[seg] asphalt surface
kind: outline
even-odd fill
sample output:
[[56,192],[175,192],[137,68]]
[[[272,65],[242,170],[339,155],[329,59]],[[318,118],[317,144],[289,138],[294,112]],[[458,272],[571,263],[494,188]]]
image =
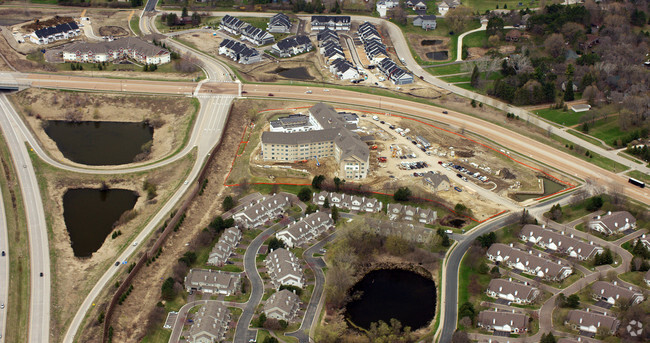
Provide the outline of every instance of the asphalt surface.
[[50,259],[46,224],[41,194],[31,160],[25,144],[26,140],[15,121],[8,114],[10,108],[5,105],[7,100],[5,95],[0,95],[0,124],[12,157],[13,162],[16,167],[18,179],[25,207],[30,251],[30,312],[28,330],[28,342],[44,343],[49,341],[50,308]]
[[144,10],[145,12],[149,12],[154,11],[157,4],[158,0],[148,0],[145,6]]
[[251,292],[250,297],[237,323],[236,329],[233,341],[235,343],[248,343],[250,339],[256,338],[257,332],[249,329],[250,324],[254,314],[261,300],[264,293],[264,285],[257,269],[256,257],[258,252],[264,241],[270,237],[278,226],[274,225],[264,231],[252,240],[247,249],[244,256],[244,270],[251,283]]
[[6,217],[2,193],[0,193],[0,252],[4,252],[6,256],[0,256],[0,308],[3,304],[5,309],[0,309],[0,343],[5,339],[6,341],[6,323],[8,308],[9,271],[10,266],[9,261],[7,222]]

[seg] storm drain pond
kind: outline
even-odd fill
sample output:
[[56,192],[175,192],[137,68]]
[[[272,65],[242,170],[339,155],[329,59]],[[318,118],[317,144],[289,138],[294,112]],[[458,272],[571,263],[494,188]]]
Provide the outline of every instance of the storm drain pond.
[[83,188],[81,189],[69,189],[63,196],[64,219],[75,257],[89,257],[101,247],[106,238],[112,231],[115,224],[123,213],[132,209],[136,203],[138,196],[134,191],[123,189],[97,189]]
[[532,194],[520,193],[510,194],[511,198],[512,198],[518,202],[522,202],[529,199],[535,199],[553,194],[562,190],[567,187],[560,183],[544,177],[545,178],[541,178],[544,186],[544,190],[543,194]]
[[447,60],[448,58],[448,51],[444,50],[446,51],[427,52],[426,55],[429,59],[438,60]]
[[392,318],[398,319],[403,327],[409,326],[414,331],[427,325],[433,318],[435,314],[436,298],[436,287],[434,281],[414,272],[400,269],[382,269],[369,272],[357,283],[352,288],[351,293],[353,300],[346,305],[346,316],[353,324],[368,330],[373,322],[383,321],[389,323]]
[[153,138],[154,130],[152,126],[143,123],[90,121],[74,122],[55,120],[49,120],[44,128],[45,132],[56,144],[58,148],[66,158],[74,162],[87,165],[116,165],[132,163],[137,156],[149,148]]
[[279,75],[286,78],[300,80],[310,80],[314,79],[309,72],[306,67],[289,68],[289,69],[279,67],[274,71]]

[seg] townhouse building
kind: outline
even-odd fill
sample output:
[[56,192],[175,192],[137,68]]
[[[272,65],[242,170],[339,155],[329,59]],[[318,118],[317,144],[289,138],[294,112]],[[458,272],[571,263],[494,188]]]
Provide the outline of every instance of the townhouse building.
[[329,16],[315,15],[311,17],[311,31],[321,31],[325,29],[328,29],[336,31],[349,31],[351,24],[351,20],[350,16]]
[[272,285],[278,289],[281,285],[294,286],[301,288],[303,287],[305,282],[302,268],[299,261],[294,254],[287,250],[282,248],[271,251],[264,260]]
[[636,220],[628,211],[621,211],[613,212],[609,211],[604,215],[599,215],[587,223],[587,227],[591,230],[599,232],[606,235],[610,235],[620,233],[629,229],[636,229]]
[[313,200],[317,205],[323,206],[326,199],[331,206],[337,206],[337,208],[363,212],[374,213],[380,212],[384,204],[376,199],[363,196],[350,195],[343,193],[321,191],[321,192],[313,194]]
[[592,297],[598,301],[604,301],[610,304],[615,305],[617,301],[624,301],[624,304],[636,305],[644,301],[643,295],[640,291],[634,290],[632,286],[627,288],[620,285],[619,286],[617,281],[610,282],[602,281],[596,281],[591,285]]
[[250,42],[259,46],[270,44],[274,42],[275,40],[274,36],[266,31],[251,25],[247,25],[241,29],[241,39]]
[[248,64],[257,63],[262,61],[262,55],[256,50],[245,45],[245,44],[229,39],[224,39],[220,44],[218,51],[219,55],[224,55],[238,63],[243,64]]
[[326,43],[332,41],[339,43],[340,43],[340,39],[338,33],[335,31],[328,28],[326,28],[321,31],[317,33],[317,39],[319,47],[321,47]]
[[230,227],[223,232],[209,255],[207,263],[208,265],[223,266],[231,255],[240,241],[242,236],[241,232],[238,228]]
[[232,217],[237,225],[247,229],[257,227],[262,225],[268,221],[273,219],[284,212],[286,208],[290,207],[292,204],[292,200],[287,193],[278,193],[271,196],[265,196],[258,200],[244,206],[239,212],[235,213]]
[[478,317],[477,326],[485,329],[489,331],[502,332],[516,334],[525,333],[527,329],[528,318],[527,315],[515,312],[515,310],[509,311],[499,311],[495,308],[494,310],[485,310],[480,312]]
[[289,18],[286,14],[282,13],[277,13],[270,19],[267,25],[267,31],[273,33],[289,33],[291,29],[292,24]]
[[396,85],[400,85],[413,83],[414,80],[412,75],[403,69],[399,67],[396,63],[389,58],[384,58],[379,62],[378,67],[383,74]]
[[285,243],[286,246],[290,248],[302,246],[312,241],[333,227],[334,223],[329,213],[319,211],[308,215],[284,229],[276,233],[276,237]]
[[599,328],[605,328],[609,334],[614,334],[620,325],[620,321],[614,317],[608,316],[607,313],[602,314],[591,311],[588,308],[586,311],[580,310],[573,310],[569,312],[565,321],[565,325],[569,325],[575,330],[583,331],[584,332],[597,333]]
[[548,249],[556,252],[561,253],[580,260],[586,260],[594,257],[598,254],[603,253],[604,249],[602,247],[594,245],[593,242],[587,243],[576,238],[573,234],[565,235],[559,232],[547,229],[543,226],[526,224],[520,232],[520,239],[526,242],[531,242],[544,249]]
[[648,271],[644,274],[644,281],[649,287],[650,285],[650,270]]
[[187,292],[196,291],[206,293],[226,295],[227,296],[232,295],[238,291],[241,280],[241,274],[217,270],[201,269],[191,269],[187,276],[184,279],[184,284]]
[[81,35],[79,27],[75,21],[71,21],[69,22],[60,24],[53,26],[42,28],[34,31],[33,33],[29,34],[29,39],[32,43],[40,45],[45,45],[61,40],[69,39]]
[[336,58],[331,62],[330,67],[330,72],[338,77],[339,79],[344,80],[359,79],[359,73],[357,69],[354,64],[347,60],[343,58]]
[[282,40],[273,45],[272,48],[273,53],[281,57],[289,57],[313,50],[312,43],[308,36],[302,35],[297,36],[289,37]]
[[542,255],[542,253],[533,254],[532,251],[525,252],[515,248],[511,245],[510,246],[500,243],[496,243],[491,245],[487,252],[487,256],[490,261],[504,264],[510,268],[519,270],[526,273],[551,281],[561,281],[573,273],[572,268],[560,261],[555,262],[551,261],[549,256]]
[[540,290],[525,283],[514,281],[511,279],[492,279],[489,284],[486,293],[490,297],[498,299],[503,299],[518,304],[531,304],[540,294]]
[[159,65],[167,63],[171,61],[171,53],[165,49],[135,37],[128,37],[106,42],[91,43],[81,42],[74,42],[63,47],[62,51],[63,61],[68,62],[99,63],[106,62],[116,62],[122,60],[130,59],[140,63],[152,65]]
[[241,30],[250,25],[240,19],[229,15],[225,15],[221,20],[219,28],[224,30],[228,32],[233,35],[241,35]]
[[189,331],[189,341],[193,343],[205,343],[220,342],[224,340],[228,329],[231,318],[230,311],[225,305],[219,302],[210,301],[205,303],[196,313]]
[[387,208],[387,212],[390,220],[415,221],[424,224],[433,224],[437,219],[437,212],[430,209],[415,207],[408,205],[404,205],[397,203],[389,203]]
[[286,289],[277,292],[271,295],[264,305],[264,312],[267,318],[270,318],[278,320],[283,320],[291,323],[296,317],[300,308],[301,302],[299,297],[294,293]]

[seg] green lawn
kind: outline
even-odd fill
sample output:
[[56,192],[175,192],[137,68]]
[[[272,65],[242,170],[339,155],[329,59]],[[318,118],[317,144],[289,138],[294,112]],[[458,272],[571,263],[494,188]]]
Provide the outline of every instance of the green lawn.
[[[423,61],[413,49],[409,40],[407,39],[413,55],[415,59],[419,64],[426,65],[432,65],[446,63],[456,60],[457,40],[458,36],[461,32],[450,35],[450,28],[444,18],[438,18],[436,26],[436,29],[427,31],[412,24],[413,19],[408,19],[406,25],[402,25],[395,23],[401,29],[404,34],[411,33],[434,37],[449,37],[450,39],[448,47],[449,53],[449,59],[445,61]],[[467,24],[463,32],[469,31],[480,27],[480,22],[477,20],[473,20]]]
[[591,143],[597,146],[605,148],[601,142],[601,141],[594,138],[588,135],[582,133],[578,131],[571,129],[566,132],[568,132],[573,135]]
[[458,285],[459,289],[458,298],[458,307],[468,301],[473,303],[475,309],[478,311],[481,298],[485,295],[483,292],[476,293],[468,291],[472,280],[477,280],[478,284],[482,290],[486,289],[492,277],[488,274],[481,274],[471,266],[474,264],[470,259],[470,254],[468,251],[462,260],[459,269],[459,280]]
[[479,31],[466,35],[463,39],[463,45],[467,46],[468,47],[484,47],[487,43],[487,32],[485,31]]
[[618,116],[610,116],[610,117],[598,120],[595,122],[594,126],[590,126],[588,133],[590,135],[598,138],[602,140],[607,144],[613,146],[614,141],[626,135],[627,133],[621,130],[618,121]]
[[541,117],[564,126],[571,126],[579,124],[581,118],[584,114],[584,112],[580,113],[577,113],[570,110],[564,111],[561,109],[552,109],[548,108],[548,109],[535,110],[531,112],[533,112]]
[[454,64],[437,67],[427,68],[425,68],[425,70],[432,74],[437,76],[441,75],[456,74],[466,72],[470,72],[472,71],[463,70],[463,63],[457,63],[459,64]]
[[140,342],[141,343],[151,343],[164,342],[168,342],[172,333],[170,329],[164,329],[161,324],[154,332],[144,337]]
[[[471,82],[471,74],[469,71],[467,74],[461,75],[442,77],[440,79],[450,83],[467,82]],[[492,73],[492,75],[490,75],[489,80],[493,80],[500,77],[499,73]],[[485,79],[486,72],[481,72],[483,73],[480,73],[482,79]]]
[[627,173],[625,174],[627,175],[638,180],[648,183],[650,183],[650,175],[643,173],[637,170],[634,170]]
[[138,36],[142,35],[139,27],[139,17],[136,15],[134,15],[129,24],[132,31]]
[[[587,202],[592,198],[588,198],[583,201],[574,204],[566,205],[561,207],[563,215],[559,223],[568,223],[577,219],[585,216],[591,212],[586,209]],[[609,195],[601,195],[602,200],[603,198],[603,203],[609,203]],[[551,215],[547,211],[544,215],[545,216]]]
[[645,282],[644,281],[644,274],[647,272],[625,272],[627,273],[619,274],[618,277],[622,280],[631,283],[644,288],[647,289],[649,288]]
[[560,137],[555,135],[551,135],[551,138],[555,140],[565,146],[564,151],[574,156],[589,162],[604,169],[617,173],[630,169],[624,165],[607,158],[603,156],[590,152],[591,157],[586,156],[584,152],[579,153],[573,149],[566,148],[566,146],[573,146],[573,143]]
[[[539,7],[539,1],[513,0],[498,0],[500,1],[492,0],[464,0],[463,5],[473,8],[477,12],[483,14],[488,10],[501,9],[518,10],[522,10],[528,8],[535,8]],[[522,6],[519,6],[519,3],[522,3]]]

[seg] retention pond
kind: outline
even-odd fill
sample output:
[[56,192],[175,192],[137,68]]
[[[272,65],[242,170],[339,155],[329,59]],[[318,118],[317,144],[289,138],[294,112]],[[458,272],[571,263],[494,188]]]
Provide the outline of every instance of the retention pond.
[[346,316],[354,324],[368,330],[373,322],[383,321],[389,323],[392,318],[397,319],[404,327],[409,326],[412,330],[416,330],[427,325],[433,318],[435,314],[436,298],[436,287],[434,281],[414,272],[400,269],[383,269],[371,271],[352,287],[351,293],[353,300],[346,305]]
[[71,161],[88,165],[116,165],[132,163],[138,155],[150,149],[154,131],[153,127],[144,123],[122,122],[108,122],[94,121],[74,122],[55,120],[50,120],[44,128],[46,133],[55,143],[64,156]]
[[432,59],[437,61],[440,60],[440,61],[449,59],[448,58],[448,51],[444,50],[446,51],[442,51],[428,52],[426,54],[427,58]]
[[115,224],[124,212],[133,209],[139,195],[130,190],[120,189],[85,189],[70,189],[63,195],[64,219],[71,241],[73,252],[76,257],[89,257],[100,248],[108,235],[113,229]]

